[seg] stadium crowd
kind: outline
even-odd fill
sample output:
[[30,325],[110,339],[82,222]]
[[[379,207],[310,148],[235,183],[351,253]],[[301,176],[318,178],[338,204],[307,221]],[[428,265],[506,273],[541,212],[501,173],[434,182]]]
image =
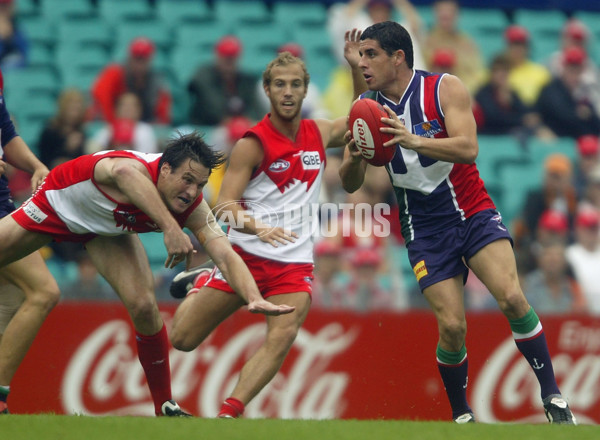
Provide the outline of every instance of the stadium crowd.
[[[591,12],[536,11],[551,19],[539,21],[547,26],[530,26],[525,17],[535,11],[461,8],[459,0],[436,0],[416,5],[407,0],[353,0],[328,4],[317,2],[247,1],[241,9],[235,1],[141,0],[122,2],[111,0],[82,0],[73,3],[54,0],[0,0],[0,67],[5,77],[6,98],[19,132],[49,169],[67,160],[102,149],[129,149],[159,153],[172,133],[196,130],[206,133],[207,142],[225,153],[267,110],[259,79],[267,61],[283,50],[305,59],[313,81],[303,108],[308,118],[335,117],[347,114],[353,94],[350,73],[343,58],[343,32],[349,27],[362,28],[376,22],[392,19],[404,23],[415,41],[415,67],[459,76],[469,90],[480,137],[480,172],[491,193],[497,191],[505,196],[495,199],[501,214],[507,197],[518,198],[504,216],[511,230],[524,290],[538,313],[600,313],[600,141],[600,74],[597,67],[600,26],[592,27]],[[343,191],[338,173],[342,150],[329,151],[320,202],[325,206],[388,206],[389,235],[382,237],[362,226],[373,225],[357,209],[337,212],[321,209],[321,235],[315,249],[314,307],[359,310],[399,310],[425,306],[408,262],[397,219],[398,205],[384,168],[371,168],[362,188],[351,195]],[[42,251],[52,271],[57,273],[64,299],[114,299],[77,245],[54,243]],[[168,287],[175,271],[162,269],[162,241],[145,241],[151,258],[158,253],[153,269],[159,285],[158,299],[169,300]],[[468,309],[484,310],[494,306],[493,299],[472,273],[466,285]],[[13,169],[8,172],[16,202],[30,196],[29,177]],[[496,177],[500,168],[518,167],[537,178],[528,186]],[[226,165],[214,172],[204,192],[208,202],[216,200]],[[517,161],[493,159],[501,156],[506,143],[518,145]],[[202,264],[207,256],[199,249],[195,262]]]

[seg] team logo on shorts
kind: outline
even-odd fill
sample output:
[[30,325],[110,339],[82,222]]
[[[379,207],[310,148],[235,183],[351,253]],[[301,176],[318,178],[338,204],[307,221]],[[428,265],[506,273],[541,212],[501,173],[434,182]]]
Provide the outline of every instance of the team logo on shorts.
[[500,214],[496,214],[489,220],[497,222],[497,226],[500,230],[504,231],[508,230],[503,226],[502,221],[502,217]]
[[43,222],[48,216],[43,212],[41,210],[36,204],[30,201],[23,207],[23,211],[35,222],[39,224]]
[[413,268],[414,274],[415,272],[416,280],[418,281],[425,276],[429,274],[428,273],[424,260],[422,260],[416,264]]

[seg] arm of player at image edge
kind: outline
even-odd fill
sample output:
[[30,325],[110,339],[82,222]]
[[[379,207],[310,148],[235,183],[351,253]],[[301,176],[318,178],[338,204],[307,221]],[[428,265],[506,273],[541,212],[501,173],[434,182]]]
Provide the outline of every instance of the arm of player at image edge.
[[2,151],[0,151],[0,158],[3,157],[5,162],[21,170],[32,174],[31,183],[32,193],[40,185],[49,172],[48,168],[39,160],[29,148],[23,139],[19,136],[15,136],[4,146],[3,151],[4,156],[2,156]]
[[368,163],[364,160],[362,155],[356,146],[355,142],[350,132],[346,132],[345,139],[347,143],[344,152],[344,157],[339,169],[339,173],[341,180],[342,186],[347,193],[352,193],[359,189],[363,184]]
[[296,308],[286,305],[276,305],[264,299],[261,294],[255,281],[243,260],[233,249],[228,239],[217,222],[206,201],[202,201],[186,222],[186,227],[192,231],[211,259],[223,274],[226,280],[235,291],[248,305],[248,310],[252,313],[259,313],[267,315],[279,315],[293,312]]
[[165,262],[165,268],[172,268],[185,259],[188,267],[194,252],[193,246],[189,237],[182,229],[168,209],[151,179],[145,167],[135,159],[123,158],[106,158],[97,163],[94,173],[94,177],[97,183],[113,188],[124,195],[130,203],[139,208],[153,220],[164,234],[164,241],[168,256]]

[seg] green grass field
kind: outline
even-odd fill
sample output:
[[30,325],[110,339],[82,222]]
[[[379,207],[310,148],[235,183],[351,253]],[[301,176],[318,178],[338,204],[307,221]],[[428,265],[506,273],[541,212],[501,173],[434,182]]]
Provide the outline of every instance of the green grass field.
[[256,419],[231,420],[194,418],[190,419],[180,419],[129,417],[99,417],[44,415],[11,415],[0,417],[0,434],[3,439],[52,440],[154,440],[216,439],[223,440],[355,440],[385,439],[446,440],[583,440],[600,438],[600,429],[596,426],[523,425],[511,424],[481,424],[457,425],[445,422],[329,420],[325,421]]

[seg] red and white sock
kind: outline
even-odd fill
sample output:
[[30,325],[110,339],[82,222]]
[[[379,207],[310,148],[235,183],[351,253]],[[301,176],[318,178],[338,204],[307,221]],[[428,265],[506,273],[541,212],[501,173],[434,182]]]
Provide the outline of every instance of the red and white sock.
[[218,418],[238,418],[242,416],[245,408],[244,404],[239,400],[233,397],[229,397],[224,401],[218,414]]

